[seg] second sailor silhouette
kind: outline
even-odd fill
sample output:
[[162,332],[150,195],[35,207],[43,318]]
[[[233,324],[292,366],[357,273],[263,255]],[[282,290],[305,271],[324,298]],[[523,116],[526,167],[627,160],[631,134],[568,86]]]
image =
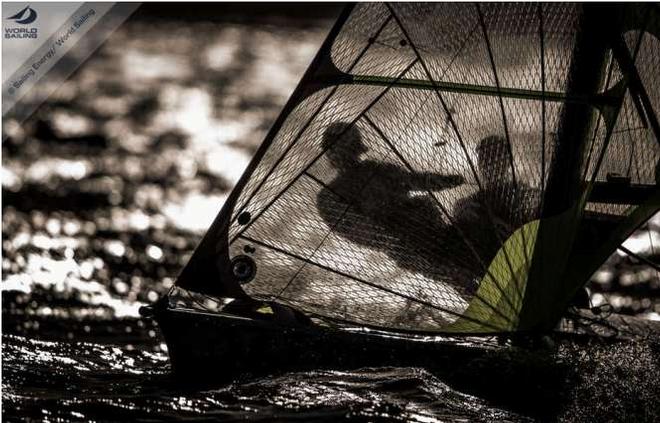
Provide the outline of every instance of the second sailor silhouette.
[[[463,176],[426,172],[416,173],[388,161],[360,157],[369,151],[357,126],[342,122],[329,125],[324,134],[322,142],[327,159],[338,175],[318,193],[317,204],[320,215],[333,232],[354,243],[384,252],[395,261],[399,268],[423,275],[434,280],[453,280],[461,285],[456,287],[464,294],[473,293],[475,287],[463,282],[459,283],[460,278],[451,277],[456,268],[447,252],[448,246],[444,240],[453,229],[447,223],[437,202],[430,196],[431,192],[453,188],[464,183]],[[346,258],[351,260],[350,251],[343,251]],[[370,267],[367,262],[362,267]]]

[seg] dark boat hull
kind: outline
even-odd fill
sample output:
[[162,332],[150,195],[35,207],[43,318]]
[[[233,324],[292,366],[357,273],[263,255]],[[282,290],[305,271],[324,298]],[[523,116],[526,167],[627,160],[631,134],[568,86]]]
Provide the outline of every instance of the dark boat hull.
[[494,401],[519,411],[546,415],[553,412],[547,409],[551,404],[557,404],[562,391],[560,387],[565,380],[566,370],[549,351],[534,351],[518,348],[494,348],[434,340],[430,342],[367,332],[357,333],[323,326],[297,327],[230,315],[160,307],[154,315],[165,337],[174,374],[187,382],[202,383],[222,383],[238,379],[289,372],[324,369],[341,370],[380,366],[402,366],[423,367],[456,388]]
[[444,343],[440,349],[437,342],[425,342],[365,333],[356,333],[317,326],[309,327],[296,327],[225,314],[215,314],[186,310],[166,309],[156,316],[167,342],[174,372],[183,374],[196,373],[195,369],[203,369],[207,375],[210,371],[217,377],[230,379],[241,375],[256,375],[281,370],[292,371],[323,367],[337,367],[346,368],[392,364],[407,365],[433,362],[458,356],[464,361],[488,355],[489,351],[479,348],[460,346]]

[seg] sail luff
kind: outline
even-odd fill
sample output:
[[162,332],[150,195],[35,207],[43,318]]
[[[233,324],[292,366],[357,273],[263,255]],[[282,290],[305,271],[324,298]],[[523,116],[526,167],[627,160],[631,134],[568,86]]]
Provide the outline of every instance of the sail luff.
[[[544,216],[549,217],[563,212],[570,208],[580,196],[581,185],[580,170],[582,169],[583,151],[592,124],[594,109],[589,105],[566,103],[561,118],[560,131],[557,135],[557,147],[545,196]],[[607,40],[612,29],[607,26],[611,23],[603,19],[608,13],[612,13],[611,6],[596,6],[585,4],[580,27],[570,67],[568,93],[589,96],[597,95],[602,81],[602,72],[607,56]]]
[[188,262],[177,277],[176,285],[187,290],[214,296],[239,298],[248,296],[236,281],[230,269],[230,259],[226,241],[227,232],[232,220],[235,205],[248,181],[266,153],[289,114],[296,106],[304,96],[309,81],[322,63],[326,61],[334,41],[350,15],[355,5],[349,4],[343,9],[322,45],[278,117],[269,131],[265,139],[256,152],[241,177],[225,202],[222,208]]

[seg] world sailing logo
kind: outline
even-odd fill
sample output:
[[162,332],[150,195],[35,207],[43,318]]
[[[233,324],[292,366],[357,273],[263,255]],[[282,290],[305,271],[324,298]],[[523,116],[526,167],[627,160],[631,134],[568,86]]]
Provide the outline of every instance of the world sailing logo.
[[[20,26],[16,27],[9,27],[4,29],[4,38],[9,39],[36,39],[38,36],[38,29],[33,27],[29,28]],[[37,12],[28,5],[17,13],[5,19],[14,21],[14,23],[22,25],[28,25],[34,22],[37,18]]]
[[19,24],[25,25],[33,23],[37,18],[37,12],[28,5],[28,6],[23,9],[14,15],[7,18],[7,19],[12,20]]

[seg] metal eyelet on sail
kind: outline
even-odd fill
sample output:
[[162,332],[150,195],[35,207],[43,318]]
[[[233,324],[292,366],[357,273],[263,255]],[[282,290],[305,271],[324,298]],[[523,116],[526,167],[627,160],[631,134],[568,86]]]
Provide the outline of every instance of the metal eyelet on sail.
[[256,264],[254,260],[250,257],[246,255],[240,255],[233,258],[231,262],[232,266],[231,266],[233,274],[238,282],[242,284],[248,283],[253,279],[256,274]]

